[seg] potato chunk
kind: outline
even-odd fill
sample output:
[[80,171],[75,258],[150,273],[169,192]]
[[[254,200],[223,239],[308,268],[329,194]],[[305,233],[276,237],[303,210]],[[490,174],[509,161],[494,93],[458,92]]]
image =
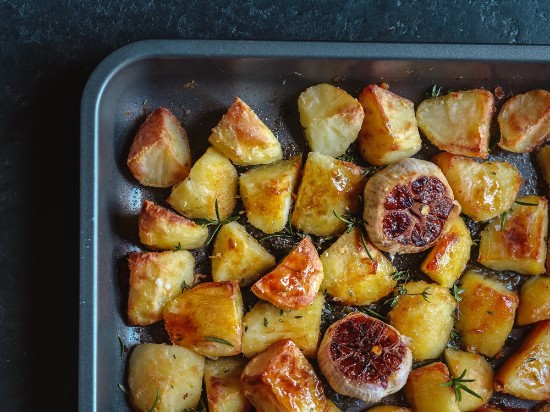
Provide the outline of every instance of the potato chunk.
[[145,343],[138,345],[132,349],[128,366],[128,386],[131,402],[135,409],[141,411],[149,411],[155,406],[154,410],[158,412],[167,412],[195,408],[198,404],[201,395],[205,358],[201,355],[182,347],[163,344]]
[[245,316],[243,320],[244,333],[242,339],[242,351],[247,358],[251,358],[265,349],[272,343],[282,339],[291,339],[302,351],[306,357],[315,357],[319,341],[321,316],[325,300],[323,295],[319,294],[312,304],[303,309],[284,311],[267,302],[259,301]]
[[532,90],[522,94],[517,94],[506,101],[499,112],[498,119],[501,135],[499,146],[504,149],[513,152],[530,152],[537,146],[542,144],[548,137],[550,133],[550,92],[543,90]]
[[461,391],[461,399],[458,403],[460,411],[474,411],[478,408],[487,403],[492,396],[494,391],[493,386],[493,370],[491,365],[482,355],[449,348],[444,351],[445,361],[453,378],[459,378],[465,370],[464,379],[474,379],[474,382],[464,383],[467,387],[479,395],[481,399],[474,396],[466,391]]
[[[388,314],[389,321],[400,333],[411,338],[413,342],[409,345],[414,359],[418,361],[437,358],[441,355],[450,338],[451,331],[453,327],[453,319],[451,315],[456,307],[456,302],[450,293],[448,289],[437,284],[430,284],[423,281],[409,282],[405,285],[406,293],[400,297],[398,303]],[[426,292],[426,299],[420,294]]]
[[346,212],[355,213],[359,210],[359,196],[363,192],[366,180],[363,174],[364,169],[352,163],[341,161],[329,156],[313,152],[309,152],[305,165],[302,180],[298,190],[297,198],[292,215],[292,224],[300,230],[304,232],[320,236],[334,235],[343,232],[345,225],[334,213],[343,216]]
[[510,211],[503,217],[495,218],[486,226],[481,235],[478,261],[485,266],[495,270],[510,270],[526,275],[537,275],[545,273],[545,263],[547,250],[546,241],[548,230],[548,221],[547,200],[542,197],[532,195],[518,198]]
[[226,357],[215,360],[207,359],[204,370],[204,378],[208,403],[209,412],[247,412],[252,409],[250,403],[244,394],[240,377],[248,361],[242,357]]
[[550,277],[544,276],[537,276],[527,280],[521,287],[519,295],[519,305],[517,309],[517,314],[516,323],[521,326],[537,322],[542,320],[546,320],[550,319]]
[[128,319],[130,324],[144,326],[163,320],[163,311],[166,304],[182,292],[182,289],[193,284],[194,278],[194,257],[189,251],[148,252],[138,252],[132,253],[127,257],[130,271],[128,306]]
[[172,192],[167,201],[176,211],[189,218],[202,218],[217,219],[215,204],[218,203],[218,208],[221,219],[227,219],[231,214],[236,204],[236,198],[238,186],[238,173],[229,160],[214,148],[209,147],[203,155],[195,163],[186,179],[172,188]]
[[452,92],[446,95],[424,100],[419,105],[416,112],[418,127],[435,146],[442,150],[455,154],[486,159],[488,155],[488,148],[490,136],[490,127],[492,115],[494,108],[494,97],[489,91],[478,89],[464,91]]
[[546,145],[539,150],[536,156],[537,163],[541,171],[543,177],[550,190],[550,145]]
[[523,182],[522,176],[515,166],[506,162],[478,162],[474,159],[443,152],[434,157],[432,161],[440,168],[450,184],[456,199],[462,207],[462,212],[476,221],[485,221],[497,216],[510,209],[514,202]]
[[205,282],[185,291],[166,305],[164,312],[165,327],[170,339],[174,344],[187,347],[210,358],[216,359],[220,356],[229,356],[239,354],[241,350],[241,344],[243,305],[240,289],[236,281],[228,281],[226,282]]
[[363,158],[368,162],[374,165],[386,165],[414,155],[420,150],[422,144],[418,128],[413,103],[407,99],[397,95],[377,85],[368,85],[362,92],[358,98],[363,107],[365,114],[359,137],[359,147]]
[[495,375],[495,389],[499,392],[507,393],[523,399],[534,400],[550,400],[550,321],[546,320],[538,323],[530,331],[519,348],[502,364]]
[[291,339],[285,339],[272,344],[248,363],[243,372],[242,377],[243,388],[246,396],[258,411],[289,411],[301,412],[305,411],[318,412],[324,412],[326,401],[322,384],[311,365]]
[[396,270],[389,260],[365,237],[365,241],[369,254],[365,251],[362,242],[359,228],[355,228],[350,232],[346,232],[321,255],[321,262],[323,266],[324,276],[321,286],[321,290],[325,291],[337,301],[347,305],[367,305],[377,301],[390,293],[395,286],[396,282],[391,276]]
[[450,376],[447,367],[441,362],[435,362],[419,368],[412,370],[404,387],[404,395],[408,402],[412,405],[415,412],[460,412],[452,387],[441,385],[450,381]]
[[280,143],[271,131],[260,119],[252,109],[244,102],[239,97],[235,97],[234,101],[212,132],[209,138],[209,143],[231,160],[235,165],[255,165],[272,163],[278,160],[282,159],[282,149]]
[[287,223],[293,201],[293,195],[295,191],[302,166],[302,157],[298,155],[288,160],[282,160],[269,165],[260,166],[241,174],[239,181],[240,193],[248,220],[252,225],[266,233],[271,234],[283,230]]
[[195,249],[203,246],[208,236],[209,232],[207,227],[199,225],[190,220],[148,200],[145,200],[141,209],[138,222],[139,230],[139,236],[141,243],[151,248],[163,250],[180,249]]
[[464,270],[470,258],[470,254],[472,243],[471,235],[462,218],[459,215],[454,221],[449,231],[441,237],[430,251],[421,265],[421,270],[434,281],[447,288],[451,288],[458,279]]
[[482,354],[491,357],[497,355],[502,348],[513,326],[516,309],[518,305],[518,297],[515,293],[510,291],[498,281],[484,277],[480,272],[472,270],[465,273],[461,280],[461,287],[464,291],[462,295],[462,299],[459,303],[460,317],[455,327],[461,334],[463,343],[468,351]]
[[150,113],[140,127],[132,143],[128,157],[127,163],[133,175],[142,185],[154,187],[169,187],[186,178],[191,168],[191,158],[188,137],[185,130],[169,109],[160,107]]
[[255,281],[275,266],[275,259],[255,238],[250,235],[242,225],[237,222],[232,222],[221,227],[215,238],[211,258],[213,281],[220,281],[235,280],[239,282],[240,286],[247,286]]
[[271,303],[277,307],[286,310],[290,309],[294,310],[304,308],[313,302],[317,295],[323,278],[323,268],[315,247],[309,237],[305,236],[277,266],[274,270],[264,276],[253,285],[251,289],[256,296]]
[[343,154],[357,138],[364,116],[363,109],[360,103],[356,99],[340,88],[323,83],[310,87],[301,93],[298,99],[298,106],[301,124],[304,129],[306,139],[312,151],[335,157]]

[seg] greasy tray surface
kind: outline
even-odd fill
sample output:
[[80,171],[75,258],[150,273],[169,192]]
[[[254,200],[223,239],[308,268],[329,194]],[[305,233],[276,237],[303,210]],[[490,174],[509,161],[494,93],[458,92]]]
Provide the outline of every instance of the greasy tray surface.
[[[190,139],[193,161],[204,152],[210,132],[237,94],[249,104],[275,133],[283,145],[285,157],[297,151],[306,152],[296,106],[298,94],[309,86],[323,82],[337,85],[356,97],[361,89],[368,84],[386,82],[394,92],[418,103],[433,83],[453,90],[480,87],[493,91],[498,85],[507,93],[517,93],[536,88],[550,89],[550,47],[538,46],[387,44],[191,41],[145,41],[129,45],[112,54],[99,66],[89,80],[82,99],[81,116],[81,223],[79,411],[128,410],[128,405],[118,385],[124,384],[127,354],[122,354],[118,336],[130,348],[138,343],[165,338],[160,330],[126,326],[127,274],[126,256],[131,251],[142,250],[137,234],[137,217],[143,200],[152,199],[164,204],[170,190],[152,190],[141,187],[126,167],[126,158],[133,136],[148,112],[159,106],[169,107],[187,130]],[[532,166],[531,155],[513,155],[500,152],[496,157],[516,164],[525,178],[521,194],[541,193],[540,178]],[[416,158],[434,150],[427,145]]]

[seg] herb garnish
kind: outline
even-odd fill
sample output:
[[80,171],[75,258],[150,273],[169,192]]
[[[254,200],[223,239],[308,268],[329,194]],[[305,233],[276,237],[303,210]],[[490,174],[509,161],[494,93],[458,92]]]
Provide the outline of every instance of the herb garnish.
[[174,244],[174,248],[173,250],[174,252],[182,250],[181,242],[178,242],[175,246]]
[[421,296],[427,302],[429,302],[428,297],[432,293],[429,291],[431,287],[427,287],[420,293],[408,293],[405,284],[400,284],[395,289],[395,295],[391,298],[387,299],[385,303],[389,305],[393,309],[397,304],[400,298],[405,295],[410,296]]
[[118,384],[119,389],[126,395],[128,396],[129,395],[128,391],[122,384]]
[[514,203],[525,206],[538,206],[538,203],[532,203],[526,202],[515,200]]
[[504,226],[507,216],[514,210],[510,209],[507,211],[503,212],[500,216],[501,222],[500,227],[500,231],[502,231],[504,230]]
[[200,218],[194,219],[194,222],[207,227],[214,226],[214,230],[209,235],[205,243],[205,247],[209,245],[216,234],[223,225],[230,223],[234,221],[238,220],[239,216],[231,216],[227,219],[223,220],[220,217],[218,205],[218,201],[216,198],[215,203],[215,207],[216,219],[204,218]]
[[155,408],[159,400],[159,389],[157,388],[155,401],[154,402],[152,406],[149,410],[149,412],[152,412]]
[[[366,223],[363,218],[358,217],[354,216],[348,212],[342,218],[337,212],[333,210],[333,214],[340,220],[346,224],[347,228],[345,233],[350,233],[355,227],[359,227],[359,232],[362,245],[371,261],[374,262],[374,260],[367,246],[365,237],[366,235],[366,229],[364,225]],[[362,199],[360,196],[360,203],[363,204]],[[360,207],[360,211],[364,208]]]
[[235,346],[226,340],[214,337],[205,337],[202,339],[209,341],[219,343],[233,347]]
[[128,351],[128,349],[124,343],[120,335],[117,335],[120,347],[120,356],[121,356]]
[[472,395],[480,399],[484,399],[481,396],[466,386],[464,383],[475,382],[475,379],[464,379],[467,369],[464,369],[460,376],[457,378],[451,377],[451,380],[448,382],[440,384],[440,386],[448,387],[452,387],[456,399],[459,403],[462,399],[462,390],[463,390]]
[[181,286],[182,293],[186,290],[191,289],[191,286],[188,285],[185,280],[183,280]]
[[272,238],[283,238],[288,240],[295,244],[302,240],[302,239],[308,235],[304,233],[297,230],[293,229],[290,219],[284,229],[280,232],[268,235],[261,238],[258,240],[263,241]]
[[428,96],[433,98],[438,97],[440,96],[442,91],[442,87],[439,87],[435,84],[434,84],[431,90],[428,94]]

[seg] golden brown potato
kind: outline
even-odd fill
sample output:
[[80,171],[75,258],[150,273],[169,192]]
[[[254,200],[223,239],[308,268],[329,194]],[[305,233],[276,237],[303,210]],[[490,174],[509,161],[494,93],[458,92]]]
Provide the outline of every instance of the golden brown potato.
[[491,357],[497,355],[502,348],[514,324],[515,312],[518,305],[518,296],[497,281],[486,277],[480,271],[470,270],[464,274],[461,280],[461,287],[464,291],[462,295],[462,299],[459,303],[460,317],[455,327],[461,334],[463,343],[468,351],[482,354]]
[[253,293],[261,299],[268,301],[280,309],[289,310],[295,310],[304,308],[313,302],[317,295],[323,278],[323,267],[316,250],[309,237],[305,236],[291,251],[273,270],[254,283],[251,289]]
[[245,228],[237,222],[232,222],[221,227],[216,236],[213,246],[212,255],[210,256],[212,268],[212,276],[214,281],[220,281],[235,280],[239,282],[240,286],[247,286],[255,281],[274,267],[276,263],[274,257],[261,246],[259,242],[247,232]]
[[391,293],[396,283],[392,276],[396,269],[386,257],[365,237],[365,242],[368,249],[368,255],[365,250],[362,242],[359,228],[355,228],[351,231],[345,233],[322,254],[320,258],[323,266],[324,277],[321,286],[321,290],[326,292],[335,300],[347,305],[357,305],[361,306],[373,303]]
[[470,258],[470,253],[472,245],[471,235],[462,218],[459,215],[454,221],[449,231],[441,237],[430,251],[421,265],[420,269],[434,281],[447,288],[451,288],[458,279],[464,270]]
[[465,370],[466,372],[463,379],[474,379],[474,382],[463,383],[482,398],[480,399],[465,391],[461,391],[461,398],[458,403],[460,411],[474,411],[478,408],[487,403],[492,396],[494,391],[493,384],[493,370],[491,364],[482,356],[477,354],[454,349],[446,348],[444,354],[445,360],[451,375],[455,378],[460,377]]
[[132,143],[128,157],[127,163],[134,176],[142,185],[156,187],[169,187],[186,178],[191,168],[191,158],[188,138],[185,130],[169,109],[160,107],[150,113],[140,127]]
[[344,230],[345,224],[334,213],[343,216],[348,212],[355,213],[359,210],[359,196],[363,192],[366,181],[363,168],[352,163],[338,160],[332,157],[313,152],[310,152],[305,163],[302,181],[299,187],[296,201],[291,219],[293,225],[303,232],[321,236],[337,235]]
[[522,176],[515,166],[506,162],[478,162],[474,159],[443,152],[434,157],[432,161],[439,166],[449,183],[457,200],[462,208],[462,212],[476,221],[485,221],[497,216],[510,209],[514,202],[523,182]]
[[539,150],[536,157],[537,163],[541,171],[543,177],[549,188],[550,188],[550,145],[546,145]]
[[282,149],[280,143],[271,131],[260,119],[249,106],[238,97],[235,97],[234,101],[212,132],[209,138],[209,143],[232,161],[235,165],[255,165],[272,163],[278,160],[282,159]]
[[495,387],[496,391],[510,394],[523,399],[534,400],[550,400],[550,321],[546,320],[537,323],[524,339],[519,349],[515,351],[501,366],[495,375]]
[[163,250],[180,249],[195,249],[204,246],[209,233],[208,228],[198,224],[161,206],[157,205],[149,200],[145,200],[141,209],[138,222],[139,230],[139,236],[141,243],[151,248]]
[[286,339],[274,343],[250,361],[245,368],[241,378],[245,395],[258,411],[290,411],[301,412],[305,411],[318,412],[324,412],[326,401],[322,384],[311,365],[291,339]]
[[181,293],[183,289],[192,285],[194,281],[194,257],[190,252],[182,250],[181,251],[151,252],[134,252],[127,257],[130,271],[128,305],[127,309],[129,324],[134,325],[146,326],[162,320],[165,305]]
[[450,381],[450,376],[447,367],[441,362],[435,362],[419,368],[412,370],[409,375],[407,383],[404,388],[404,395],[408,402],[412,405],[415,412],[459,412],[460,410],[453,390],[450,386],[441,386]]
[[516,323],[521,326],[537,322],[542,320],[546,320],[550,319],[550,277],[546,276],[537,276],[527,280],[521,287],[519,295],[519,305],[517,309],[517,314]]
[[245,316],[243,320],[242,352],[247,358],[251,358],[264,350],[272,343],[282,339],[291,339],[301,349],[305,356],[311,358],[316,356],[320,333],[321,316],[325,300],[323,295],[319,294],[312,304],[303,309],[284,311],[267,302],[259,301]]
[[182,347],[163,344],[145,343],[136,346],[131,352],[128,367],[128,388],[132,405],[139,411],[147,411],[154,410],[158,412],[167,412],[195,408],[198,404],[201,395],[205,358],[201,355]]
[[363,107],[365,114],[359,137],[359,147],[363,158],[368,162],[374,165],[386,165],[414,155],[420,150],[422,144],[415,116],[414,106],[412,102],[377,85],[368,85],[362,92],[358,98]]
[[225,357],[215,360],[207,359],[204,368],[204,378],[208,403],[208,408],[210,412],[250,412],[252,408],[250,403],[244,394],[240,377],[248,361],[244,357],[237,356],[235,357]]
[[523,197],[517,199],[510,212],[505,215],[494,219],[486,226],[481,235],[478,261],[485,266],[495,270],[510,270],[526,275],[537,275],[545,273],[545,263],[547,250],[546,239],[548,231],[548,221],[547,200],[542,197],[532,195]]
[[381,406],[376,406],[367,410],[366,412],[412,412],[411,408],[394,405],[379,405]]
[[287,160],[282,160],[269,165],[264,165],[250,170],[240,175],[239,184],[241,196],[248,220],[252,225],[266,233],[271,234],[283,230],[287,223],[293,201],[293,197],[298,181],[302,165],[302,157],[299,155]]
[[304,129],[306,139],[311,150],[326,155],[336,157],[345,153],[348,148],[357,138],[364,116],[363,109],[356,99],[340,88],[325,83],[321,83],[310,87],[300,94],[298,101],[298,106],[301,124]]
[[236,198],[238,186],[238,175],[236,170],[229,160],[213,147],[209,147],[203,155],[195,163],[186,179],[172,188],[171,194],[167,200],[170,205],[177,211],[188,218],[202,218],[217,219],[215,206],[217,201],[220,219],[227,219],[231,214],[236,204]]
[[[389,321],[400,333],[412,339],[410,346],[414,361],[426,360],[436,358],[441,355],[450,338],[451,331],[453,327],[453,320],[452,315],[456,307],[456,302],[448,289],[437,284],[430,284],[423,281],[416,281],[405,284],[406,294],[400,297],[398,303],[388,314]],[[420,294],[426,292],[425,297]]]
[[506,101],[499,112],[498,119],[501,135],[499,146],[504,149],[513,152],[529,152],[546,141],[550,133],[550,92],[543,90],[532,90],[522,94],[517,94]]
[[187,347],[210,358],[216,359],[220,356],[229,356],[239,354],[241,350],[241,344],[243,309],[243,304],[240,289],[236,281],[229,281],[225,282],[208,282],[200,283],[194,287],[185,291],[166,305],[164,312],[165,327],[170,339],[174,344]]
[[488,155],[488,148],[490,136],[490,127],[494,106],[494,97],[490,91],[479,89],[453,92],[443,96],[427,99],[420,103],[416,112],[418,127],[435,146],[442,150],[455,154],[485,159]]

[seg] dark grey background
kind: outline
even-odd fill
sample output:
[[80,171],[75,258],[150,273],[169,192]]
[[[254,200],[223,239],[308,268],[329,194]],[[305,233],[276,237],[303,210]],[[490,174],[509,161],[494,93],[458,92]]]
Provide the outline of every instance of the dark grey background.
[[49,410],[76,410],[78,393],[79,192],[79,113],[82,90],[91,72],[109,53],[130,42],[145,39],[242,39],[319,41],[550,44],[550,1],[405,1],[249,1],[222,2],[191,0],[186,2],[166,1],[26,1],[0,0],[0,390],[1,409],[14,411]]

